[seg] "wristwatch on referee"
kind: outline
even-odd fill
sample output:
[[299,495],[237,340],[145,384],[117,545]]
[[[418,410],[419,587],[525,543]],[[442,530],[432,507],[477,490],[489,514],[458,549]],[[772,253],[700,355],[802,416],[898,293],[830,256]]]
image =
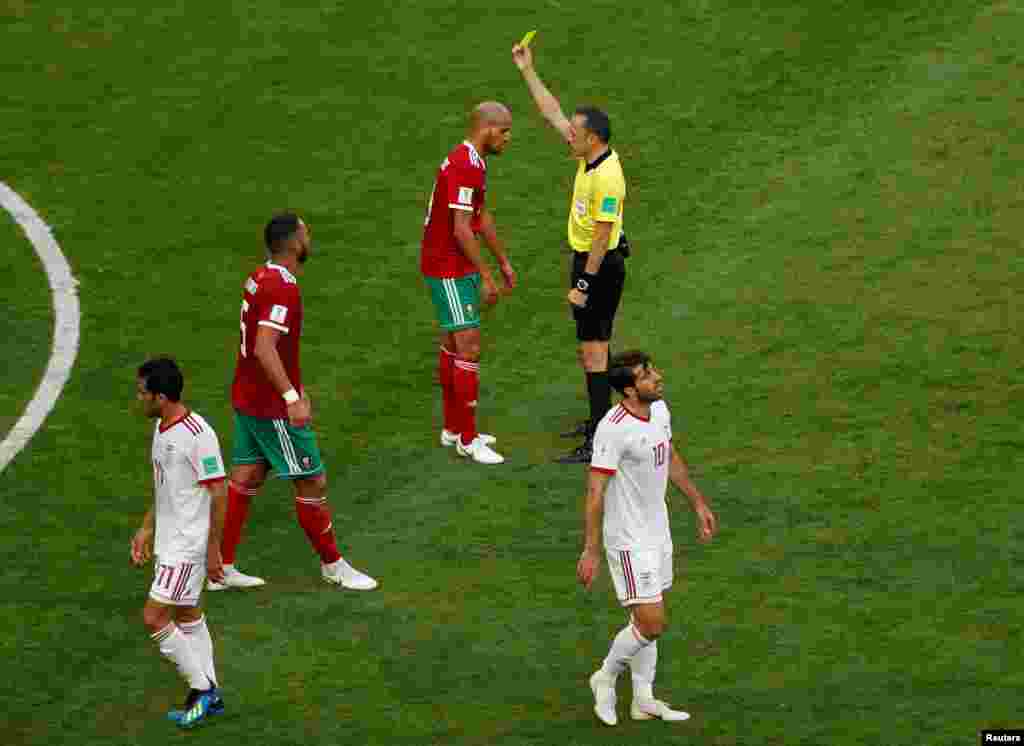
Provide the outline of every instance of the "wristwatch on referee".
[[583,272],[576,282],[576,289],[585,294],[589,293],[590,290],[597,279],[597,275]]

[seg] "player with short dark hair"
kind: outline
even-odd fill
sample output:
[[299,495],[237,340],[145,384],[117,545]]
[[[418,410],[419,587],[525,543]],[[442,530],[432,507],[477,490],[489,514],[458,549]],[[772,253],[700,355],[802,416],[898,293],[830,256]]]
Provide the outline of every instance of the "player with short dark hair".
[[497,262],[507,291],[515,287],[516,275],[497,232],[493,216],[485,206],[487,168],[485,156],[501,154],[508,144],[511,134],[512,116],[507,107],[497,102],[482,102],[471,111],[467,139],[450,151],[439,167],[427,211],[421,248],[421,271],[429,288],[442,333],[438,365],[438,376],[442,387],[443,423],[440,441],[443,446],[455,446],[458,454],[484,464],[502,463],[505,459],[490,447],[496,442],[494,436],[477,432],[476,414],[479,386],[480,336],[480,306],[497,303],[499,294],[487,263],[481,255],[481,236]]
[[687,713],[674,710],[653,696],[653,688],[657,659],[657,641],[666,627],[664,596],[673,583],[673,545],[670,532],[666,493],[669,480],[686,495],[698,519],[697,536],[703,542],[713,538],[718,524],[703,495],[690,478],[688,468],[674,447],[670,413],[663,399],[664,380],[645,352],[633,351],[615,356],[610,362],[610,382],[622,395],[622,402],[606,414],[597,427],[585,504],[584,547],[577,565],[578,582],[589,588],[598,572],[602,545],[619,602],[630,611],[630,620],[614,639],[601,667],[589,678],[598,718],[607,725],[617,724],[615,683],[627,666],[631,669],[633,689],[631,716],[635,720],[659,719],[680,721],[690,718]]
[[568,300],[575,318],[579,360],[586,376],[590,418],[569,435],[585,435],[585,443],[557,461],[564,463],[586,463],[590,461],[594,432],[598,423],[611,406],[611,390],[607,376],[610,339],[626,276],[625,259],[630,251],[623,230],[623,205],[626,194],[626,186],[618,154],[610,148],[611,126],[607,113],[597,107],[583,106],[577,108],[571,120],[566,118],[557,99],[548,90],[535,71],[530,47],[517,44],[513,49],[513,59],[520,71],[541,114],[563,137],[578,162],[568,220],[568,240],[572,256]]
[[574,115],[582,117],[582,124],[584,128],[595,135],[599,141],[606,145],[610,144],[611,138],[611,129],[610,120],[608,114],[602,110],[594,106],[584,105],[576,108]]
[[183,709],[169,712],[169,718],[183,728],[191,728],[209,715],[224,711],[214,664],[213,645],[200,602],[204,579],[215,583],[223,579],[220,546],[226,503],[225,474],[217,436],[205,419],[182,404],[183,376],[174,359],[163,357],[148,360],[137,369],[136,396],[146,417],[158,420],[153,436],[151,451],[155,499],[131,541],[131,562],[140,567],[155,557],[156,572],[143,611],[143,621],[163,656],[175,664],[190,688]]
[[252,497],[258,492],[270,471],[292,482],[297,519],[321,561],[321,575],[326,582],[357,590],[373,590],[378,582],[351,566],[339,553],[327,500],[325,471],[311,422],[311,403],[303,387],[299,354],[304,312],[296,274],[312,253],[312,237],[308,227],[295,213],[280,213],[266,224],[263,237],[270,260],[247,276],[243,289],[240,322],[241,339],[232,389],[232,404],[235,411],[235,436],[223,543],[224,581],[208,583],[209,590],[263,586],[263,579],[242,573],[235,567],[236,551]]

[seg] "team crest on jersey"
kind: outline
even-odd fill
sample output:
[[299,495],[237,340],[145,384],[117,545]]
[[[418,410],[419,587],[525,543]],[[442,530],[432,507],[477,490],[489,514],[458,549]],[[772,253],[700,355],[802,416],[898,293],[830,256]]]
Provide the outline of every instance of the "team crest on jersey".
[[312,462],[310,456],[304,456],[301,461],[304,468],[308,470],[312,467]]
[[467,315],[472,315],[473,311],[473,307],[474,308],[472,304],[466,304],[465,309]]

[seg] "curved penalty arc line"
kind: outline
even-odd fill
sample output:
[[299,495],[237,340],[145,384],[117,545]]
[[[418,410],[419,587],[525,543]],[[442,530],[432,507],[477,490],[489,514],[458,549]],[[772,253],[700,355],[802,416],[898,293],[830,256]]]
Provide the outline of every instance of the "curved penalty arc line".
[[77,292],[78,283],[50,228],[27,202],[4,183],[0,181],[0,207],[7,211],[22,229],[42,262],[51,290],[54,312],[54,323],[51,353],[46,369],[33,397],[16,423],[0,444],[0,474],[6,468],[40,428],[57,401],[73,369],[79,345],[80,331],[80,307]]

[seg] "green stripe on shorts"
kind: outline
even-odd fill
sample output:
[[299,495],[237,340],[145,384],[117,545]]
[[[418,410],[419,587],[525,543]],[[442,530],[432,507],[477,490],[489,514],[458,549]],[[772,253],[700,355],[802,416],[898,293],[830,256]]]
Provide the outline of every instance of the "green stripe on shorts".
[[447,278],[425,277],[440,325],[446,331],[455,331],[468,328],[478,327],[480,323],[479,309],[480,297],[480,276],[477,272],[463,277]]

